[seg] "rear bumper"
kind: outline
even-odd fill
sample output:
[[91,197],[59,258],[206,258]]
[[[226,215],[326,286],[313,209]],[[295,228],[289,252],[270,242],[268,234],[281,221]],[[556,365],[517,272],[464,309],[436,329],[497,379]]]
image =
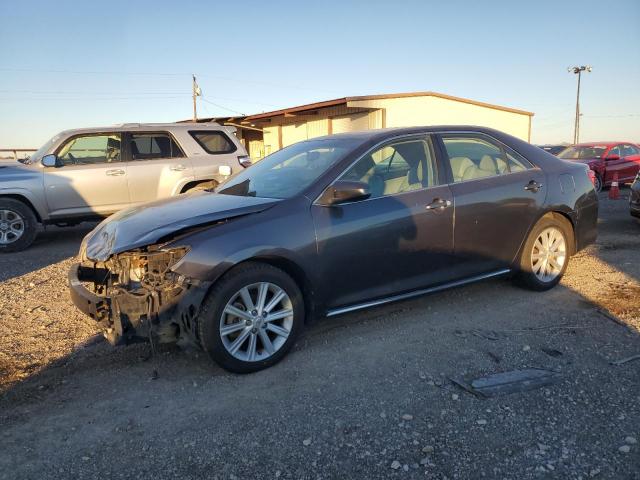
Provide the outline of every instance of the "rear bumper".
[[580,207],[576,212],[575,226],[576,242],[576,251],[580,251],[589,245],[595,243],[597,236],[597,230],[599,206],[597,196],[594,191],[593,194],[589,196],[592,200],[583,202]]

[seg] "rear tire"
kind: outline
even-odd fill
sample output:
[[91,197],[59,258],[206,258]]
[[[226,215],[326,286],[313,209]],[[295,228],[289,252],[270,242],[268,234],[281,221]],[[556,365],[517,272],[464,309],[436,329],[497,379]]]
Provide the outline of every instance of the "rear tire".
[[293,279],[283,271],[268,264],[250,262],[236,267],[222,277],[209,292],[202,305],[197,321],[199,337],[203,348],[213,360],[226,370],[236,373],[252,373],[269,367],[280,361],[289,351],[303,328],[305,312],[302,293]]
[[521,286],[536,291],[547,291],[559,283],[566,270],[570,256],[574,253],[574,237],[572,225],[563,217],[554,214],[542,217],[532,229],[521,251],[518,267],[518,272],[514,278],[515,282]]
[[29,247],[35,239],[37,234],[37,227],[38,223],[35,215],[29,206],[18,200],[11,198],[0,198],[0,253],[7,253],[20,251]]
[[603,187],[603,181],[601,176],[597,173],[595,173],[595,180],[594,189],[598,192],[602,191]]

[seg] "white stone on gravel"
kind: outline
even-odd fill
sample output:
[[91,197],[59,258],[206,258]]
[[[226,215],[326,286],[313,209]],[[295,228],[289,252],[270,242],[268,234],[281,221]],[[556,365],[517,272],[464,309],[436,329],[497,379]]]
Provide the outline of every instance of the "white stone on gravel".
[[480,419],[475,422],[479,425],[485,425],[487,424],[487,420],[481,419]]
[[306,438],[308,439],[304,439],[302,443],[303,443],[304,446],[309,446],[312,442],[311,443],[311,438]]
[[401,418],[403,419],[401,420],[409,421],[413,420],[413,415],[409,414],[403,414]]
[[637,443],[637,439],[635,437],[631,436],[627,436],[624,441],[626,442],[624,443],[631,445],[631,444],[635,444]]
[[400,468],[401,466],[400,462],[396,460],[394,460],[390,465],[392,469],[396,470]]
[[629,453],[631,448],[629,445],[622,445],[624,446],[620,446],[618,450],[622,453]]

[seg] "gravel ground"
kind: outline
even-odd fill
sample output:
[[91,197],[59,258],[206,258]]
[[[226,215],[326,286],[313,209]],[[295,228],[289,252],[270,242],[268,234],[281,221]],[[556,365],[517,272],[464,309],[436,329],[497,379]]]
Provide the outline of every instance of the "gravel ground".
[[[146,344],[115,349],[100,341],[92,322],[75,311],[66,292],[66,273],[83,235],[91,227],[47,231],[29,251],[0,258],[0,478],[218,478],[222,479],[297,478],[597,478],[628,479],[640,477],[640,360],[613,366],[610,362],[640,354],[640,223],[628,216],[627,201],[610,201],[602,195],[599,243],[574,257],[562,284],[546,294],[520,290],[505,280],[495,280],[316,323],[308,329],[291,354],[275,368],[245,377],[229,374],[210,363],[203,353],[166,347],[153,359]],[[530,391],[481,400],[453,384],[448,378],[467,378],[528,367],[551,369],[562,374],[558,383]]]

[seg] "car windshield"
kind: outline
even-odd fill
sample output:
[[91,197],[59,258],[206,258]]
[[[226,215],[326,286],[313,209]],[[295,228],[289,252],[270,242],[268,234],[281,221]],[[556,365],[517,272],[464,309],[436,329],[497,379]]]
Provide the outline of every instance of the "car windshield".
[[50,139],[35,152],[22,162],[28,164],[32,164],[32,163],[40,161],[42,157],[60,137],[60,133]]
[[564,159],[572,160],[579,159],[587,159],[602,158],[606,150],[606,146],[577,146],[575,147],[568,147],[558,155],[559,158]]
[[216,189],[216,193],[243,196],[250,196],[283,199],[290,198],[302,191],[331,167],[362,141],[349,138],[329,138],[321,140],[312,140],[300,142],[287,147],[272,154],[231,178]]

